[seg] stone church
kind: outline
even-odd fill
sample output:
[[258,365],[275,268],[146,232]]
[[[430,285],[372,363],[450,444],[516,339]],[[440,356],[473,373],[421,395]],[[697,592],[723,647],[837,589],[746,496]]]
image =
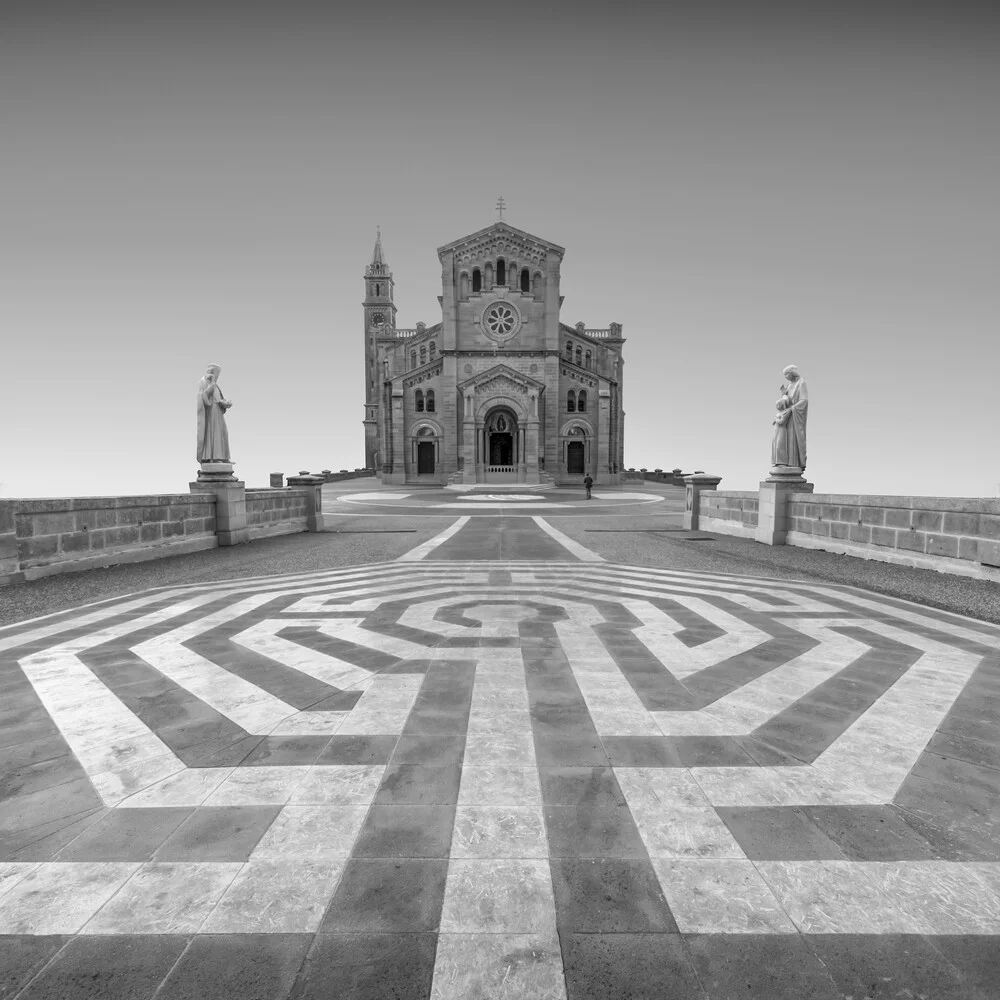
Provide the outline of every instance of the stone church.
[[409,329],[397,328],[392,276],[378,235],[365,276],[365,463],[386,483],[580,483],[588,472],[598,484],[618,483],[623,461],[622,327],[618,323],[599,329],[561,323],[560,270],[565,249],[500,221],[437,249],[442,275],[441,322]]

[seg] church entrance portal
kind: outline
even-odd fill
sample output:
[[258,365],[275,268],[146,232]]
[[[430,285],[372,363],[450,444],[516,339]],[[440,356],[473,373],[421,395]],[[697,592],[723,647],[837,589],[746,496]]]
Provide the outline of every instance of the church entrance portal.
[[515,415],[507,409],[498,409],[489,416],[485,424],[482,442],[486,467],[486,480],[490,482],[517,482],[518,464],[524,460],[521,454],[521,437]]
[[435,445],[433,441],[420,441],[417,446],[417,470],[418,474],[432,474],[434,471],[434,457]]
[[567,447],[567,474],[583,475],[585,470],[584,451],[584,443],[581,441],[571,441]]
[[514,465],[513,454],[513,439],[511,434],[494,432],[490,436],[490,466],[510,466]]

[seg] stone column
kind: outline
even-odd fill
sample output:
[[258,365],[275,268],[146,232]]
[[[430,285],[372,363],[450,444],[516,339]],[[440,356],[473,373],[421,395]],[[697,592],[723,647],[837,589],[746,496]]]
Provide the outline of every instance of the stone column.
[[686,484],[685,507],[683,526],[687,529],[697,529],[699,525],[699,501],[700,493],[707,490],[716,490],[721,481],[721,477],[702,474],[694,474],[683,478]]
[[322,503],[322,487],[325,477],[310,475],[289,476],[288,481],[289,487],[307,490],[307,532],[317,532],[325,530],[325,526]]
[[803,470],[791,467],[774,467],[768,478],[760,483],[758,515],[758,521],[755,537],[757,541],[769,545],[785,545],[788,527],[787,522],[787,496],[793,493],[813,493],[814,484],[808,483],[802,475]]

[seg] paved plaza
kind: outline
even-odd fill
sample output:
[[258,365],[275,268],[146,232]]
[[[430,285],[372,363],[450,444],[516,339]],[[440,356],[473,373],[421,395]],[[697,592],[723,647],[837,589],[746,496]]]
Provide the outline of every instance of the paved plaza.
[[[628,532],[631,516],[660,517],[655,531],[683,536],[677,502],[660,491],[595,489],[592,502],[569,490],[379,490],[376,484],[329,500],[328,530],[362,514],[381,531],[407,531],[408,518],[437,517],[434,530],[392,561],[300,573],[156,588],[0,628],[0,998],[402,998],[446,1000],[726,1000],[734,998],[975,1000],[1000,997],[1000,641],[997,625],[835,583],[621,564],[598,554],[599,530]],[[568,534],[572,517],[600,518],[592,546]]]

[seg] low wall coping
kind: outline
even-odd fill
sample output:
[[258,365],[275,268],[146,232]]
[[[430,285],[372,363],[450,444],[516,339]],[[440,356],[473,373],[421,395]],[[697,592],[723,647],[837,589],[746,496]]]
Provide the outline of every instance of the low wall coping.
[[721,491],[718,490],[714,491],[703,492],[701,496],[705,501],[710,501],[712,497],[747,499],[753,499],[755,500],[759,498],[759,491],[755,490],[747,491]]
[[61,498],[4,498],[0,503],[11,505],[17,514],[51,513],[87,510],[123,508],[143,506],[163,506],[180,505],[189,506],[193,503],[216,503],[215,493],[179,493],[177,494],[151,494],[121,497],[106,496]]
[[883,507],[888,508],[1000,514],[1000,498],[962,498],[878,495],[799,493],[789,493],[786,498],[791,502],[849,506]]

